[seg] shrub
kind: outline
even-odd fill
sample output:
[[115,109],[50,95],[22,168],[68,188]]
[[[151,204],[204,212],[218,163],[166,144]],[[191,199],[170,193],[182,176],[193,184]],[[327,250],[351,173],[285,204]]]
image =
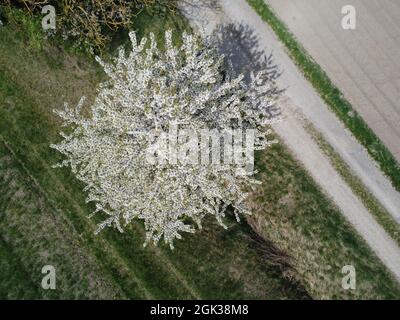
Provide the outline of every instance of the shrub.
[[155,14],[161,14],[166,11],[173,11],[177,9],[177,4],[175,0],[6,0],[2,7],[6,9],[15,8],[19,8],[30,15],[42,15],[41,11],[43,6],[47,5],[51,5],[55,7],[56,15],[56,28],[55,33],[65,39],[69,38],[73,41],[75,46],[97,51],[101,51],[110,40],[112,32],[130,27],[133,18],[142,10],[151,8]]

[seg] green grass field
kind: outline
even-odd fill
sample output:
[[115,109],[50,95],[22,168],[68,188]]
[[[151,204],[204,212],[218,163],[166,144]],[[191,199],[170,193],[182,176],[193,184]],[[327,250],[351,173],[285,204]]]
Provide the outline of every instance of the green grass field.
[[[98,65],[83,53],[76,53],[51,44],[36,34],[35,27],[28,21],[22,26],[6,25],[0,29],[0,188],[0,298],[68,298],[179,299],[188,298],[229,299],[290,299],[315,298],[389,298],[400,297],[400,289],[378,260],[342,218],[337,209],[326,199],[300,165],[295,162],[282,143],[259,155],[260,178],[265,182],[252,198],[255,214],[251,220],[254,228],[266,241],[260,243],[247,223],[228,222],[230,228],[226,231],[211,220],[204,224],[204,230],[176,242],[174,252],[165,246],[143,248],[144,229],[141,223],[134,223],[122,235],[116,229],[107,229],[95,237],[96,220],[87,218],[94,208],[86,203],[82,185],[73,177],[69,170],[52,168],[62,157],[48,145],[59,141],[60,121],[51,110],[61,108],[65,100],[74,106],[83,94],[93,101],[96,86],[104,77]],[[140,36],[152,30],[160,37],[166,28],[173,28],[178,32],[187,27],[186,21],[178,15],[160,18],[144,13],[135,20],[135,28]],[[340,285],[341,267],[346,264],[355,264],[359,276],[355,292],[344,291]],[[41,267],[47,264],[55,265],[57,273],[57,289],[53,291],[41,289]],[[283,250],[282,259],[288,254],[292,267],[275,262],[281,258],[278,250]],[[121,33],[112,44],[113,48],[124,39],[126,34]]]

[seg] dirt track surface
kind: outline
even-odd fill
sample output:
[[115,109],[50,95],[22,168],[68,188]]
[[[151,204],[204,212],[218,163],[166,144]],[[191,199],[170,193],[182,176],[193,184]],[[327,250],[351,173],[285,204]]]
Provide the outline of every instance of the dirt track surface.
[[[295,66],[272,31],[248,5],[245,0],[221,0],[221,11],[217,12],[214,10],[186,8],[186,14],[193,26],[204,30],[210,35],[219,24],[232,24],[240,26],[252,32],[243,37],[233,32],[230,41],[225,41],[225,47],[221,50],[229,52],[234,49],[241,54],[241,58],[236,57],[234,64],[244,66],[249,71],[254,67],[255,63],[254,51],[263,51],[267,55],[273,51],[275,61],[280,64],[285,73],[277,80],[280,86],[288,88],[283,101],[285,120],[274,127],[275,131],[282,137],[293,153],[304,165],[307,170],[324,191],[337,205],[345,217],[355,228],[377,255],[400,282],[400,249],[376,221],[335,170],[313,139],[305,130],[302,122],[296,115],[301,112],[317,127],[328,141],[360,177],[388,210],[392,214],[400,220],[400,216],[398,210],[400,202],[399,194],[391,186],[389,181],[385,178],[365,151],[344,127],[342,123],[330,112],[325,104]],[[242,44],[250,38],[253,42],[252,48]],[[219,32],[224,36],[231,32],[226,28]]]
[[[266,0],[276,13],[316,61],[327,73],[335,85],[339,87],[345,96],[373,130],[391,151],[400,162],[400,18],[400,1],[396,0]],[[343,17],[341,10],[344,5],[353,5],[356,11],[356,30],[343,30],[341,22]]]

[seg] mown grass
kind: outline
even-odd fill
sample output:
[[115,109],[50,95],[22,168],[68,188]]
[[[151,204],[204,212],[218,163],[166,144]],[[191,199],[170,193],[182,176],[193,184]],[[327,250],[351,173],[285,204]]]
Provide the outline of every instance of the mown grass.
[[[108,229],[94,237],[95,220],[87,218],[94,208],[86,203],[82,185],[74,178],[68,169],[52,169],[52,165],[58,162],[62,157],[48,146],[59,140],[60,122],[52,112],[52,108],[61,108],[64,101],[75,104],[83,94],[87,96],[89,102],[93,99],[96,86],[104,77],[91,58],[66,53],[62,48],[50,45],[44,39],[40,47],[28,46],[30,35],[23,32],[23,28],[6,25],[0,30],[0,103],[1,169],[0,174],[3,193],[0,197],[1,211],[0,230],[2,237],[0,252],[3,264],[7,265],[0,274],[1,298],[125,298],[138,299],[147,298],[170,299],[195,298],[255,299],[308,298],[301,286],[284,278],[280,269],[270,265],[259,255],[257,247],[249,240],[245,224],[235,225],[228,232],[210,222],[204,230],[194,235],[185,235],[185,240],[176,243],[175,252],[164,246],[143,248],[144,230],[142,223],[135,223],[122,234],[113,229]],[[144,12],[137,22],[138,33],[153,30],[159,35],[169,26],[179,31],[187,24],[178,16],[155,17]],[[57,291],[43,291],[40,286],[41,268],[43,264],[54,264],[58,273]],[[28,289],[25,294],[20,288],[26,285]]]
[[359,114],[353,108],[340,91],[332,82],[320,66],[312,58],[295,38],[285,25],[274,13],[264,0],[247,0],[264,21],[268,23],[282,43],[286,46],[289,54],[295,63],[303,73],[327,104],[343,122],[352,133],[367,150],[370,155],[379,165],[382,171],[388,176],[396,190],[400,191],[400,166],[392,154],[369,127]]

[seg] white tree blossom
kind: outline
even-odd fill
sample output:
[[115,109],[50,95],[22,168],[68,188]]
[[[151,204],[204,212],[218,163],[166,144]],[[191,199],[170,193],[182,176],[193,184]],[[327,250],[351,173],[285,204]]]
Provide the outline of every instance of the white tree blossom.
[[[121,47],[117,56],[107,63],[96,57],[108,76],[108,80],[99,86],[97,96],[91,108],[89,117],[82,116],[83,97],[76,108],[70,108],[65,103],[65,110],[56,112],[63,120],[68,133],[61,133],[64,140],[51,146],[66,156],[65,160],[56,166],[69,166],[78,179],[84,182],[88,202],[94,202],[96,207],[95,213],[102,214],[106,217],[99,225],[97,232],[112,225],[122,232],[123,226],[135,219],[143,220],[146,231],[145,245],[151,241],[156,243],[162,238],[172,249],[174,238],[181,239],[181,232],[195,232],[195,226],[201,229],[201,222],[206,215],[212,215],[225,228],[223,220],[228,210],[232,210],[238,221],[241,214],[249,214],[245,201],[249,187],[256,183],[251,174],[238,169],[237,165],[218,166],[202,163],[185,165],[171,161],[152,163],[148,161],[148,151],[154,144],[154,138],[167,131],[171,123],[177,123],[181,129],[190,129],[198,131],[204,129],[250,128],[258,130],[254,147],[261,150],[273,142],[268,139],[269,131],[264,128],[277,119],[270,115],[279,93],[273,81],[262,72],[252,76],[250,83],[244,83],[242,75],[236,76],[226,71],[224,60],[212,46],[210,41],[186,33],[182,34],[182,46],[173,45],[171,31],[165,33],[165,45],[160,50],[152,33],[149,42],[145,37],[138,43],[134,32],[129,33],[133,49],[128,54]],[[168,160],[174,155],[166,153]]]

